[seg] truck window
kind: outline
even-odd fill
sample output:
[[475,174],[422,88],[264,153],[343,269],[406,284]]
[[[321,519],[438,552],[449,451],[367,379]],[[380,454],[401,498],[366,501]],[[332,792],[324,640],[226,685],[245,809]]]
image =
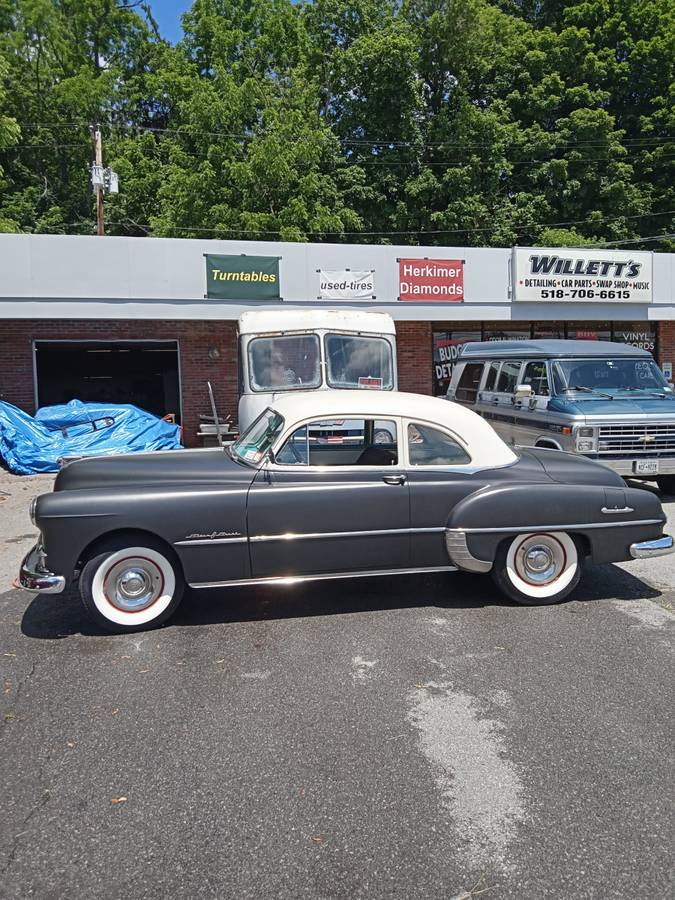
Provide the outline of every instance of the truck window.
[[457,401],[473,404],[475,403],[484,365],[483,363],[467,363],[464,367],[457,386],[455,397]]
[[532,361],[526,365],[521,383],[530,385],[535,395],[540,396],[549,396],[549,391],[546,364],[544,361]]
[[392,347],[386,339],[376,337],[354,336],[342,334],[327,334],[325,338],[325,347],[327,366],[327,382],[330,387],[343,389],[366,388],[389,390],[393,389]]
[[503,363],[497,382],[496,391],[502,393],[512,393],[515,391],[521,366],[521,361],[508,361]]
[[317,335],[289,335],[287,336],[263,337],[251,340],[248,347],[250,378],[250,386],[253,391],[275,391],[312,389],[320,387],[320,364],[319,339]]
[[500,361],[493,361],[489,363],[484,390],[489,391],[495,390],[494,389],[500,365]]

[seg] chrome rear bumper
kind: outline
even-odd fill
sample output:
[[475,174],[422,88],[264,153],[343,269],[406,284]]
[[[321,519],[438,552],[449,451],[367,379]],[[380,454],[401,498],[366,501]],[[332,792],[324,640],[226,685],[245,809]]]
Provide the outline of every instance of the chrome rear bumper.
[[52,573],[46,568],[44,551],[39,543],[31,549],[22,562],[18,578],[14,582],[16,587],[31,591],[54,594],[63,592],[66,584],[65,576]]
[[665,535],[660,538],[632,544],[629,549],[632,557],[638,559],[656,557],[666,555],[671,553],[675,550],[673,536]]

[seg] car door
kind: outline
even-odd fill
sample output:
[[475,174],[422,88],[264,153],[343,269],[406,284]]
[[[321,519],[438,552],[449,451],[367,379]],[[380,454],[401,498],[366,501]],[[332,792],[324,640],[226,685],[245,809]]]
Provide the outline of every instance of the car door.
[[[360,419],[349,416],[349,436],[341,441],[338,428],[325,421],[309,422],[298,428],[284,441],[273,461],[258,473],[248,493],[248,532],[253,577],[300,576],[386,570],[408,568],[410,558],[410,514],[407,478],[399,452],[400,420]],[[384,430],[393,436],[391,443],[383,443]]]
[[460,436],[433,424],[410,419],[403,422],[406,445],[406,456],[411,512],[411,566],[417,568],[446,566],[450,564],[445,542],[446,522],[453,507],[466,496],[482,486],[479,475],[475,474],[467,445]]

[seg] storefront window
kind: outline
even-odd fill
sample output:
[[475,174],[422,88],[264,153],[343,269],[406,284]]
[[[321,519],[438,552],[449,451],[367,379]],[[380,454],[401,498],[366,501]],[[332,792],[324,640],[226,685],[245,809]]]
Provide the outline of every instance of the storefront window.
[[450,382],[453,364],[457,359],[462,345],[470,341],[482,341],[480,328],[475,330],[465,330],[439,331],[433,333],[434,386],[434,396],[445,396]]
[[564,322],[538,322],[533,324],[533,337],[536,339],[565,339],[565,327]]
[[656,345],[657,328],[656,323],[640,321],[637,322],[615,322],[613,327],[614,339],[615,342],[624,343],[646,350],[655,355]]
[[514,340],[529,340],[531,335],[531,328],[529,323],[492,323],[485,325],[484,334],[484,340],[489,341]]
[[610,341],[612,340],[611,327],[611,323],[607,322],[569,322],[567,325],[567,339]]

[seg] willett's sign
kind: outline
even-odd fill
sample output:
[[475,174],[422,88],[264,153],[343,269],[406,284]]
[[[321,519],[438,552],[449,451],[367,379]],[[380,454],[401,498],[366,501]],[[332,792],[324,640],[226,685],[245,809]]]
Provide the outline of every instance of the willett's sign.
[[566,250],[542,248],[516,248],[513,252],[513,299],[517,301],[565,301],[569,302],[612,301],[640,303],[650,303],[652,299],[652,253],[596,250]]
[[464,298],[464,260],[422,259],[399,259],[399,300],[404,301],[431,302],[461,302]]
[[207,298],[238,300],[269,300],[280,299],[279,288],[279,257],[272,257],[233,255],[206,255]]

